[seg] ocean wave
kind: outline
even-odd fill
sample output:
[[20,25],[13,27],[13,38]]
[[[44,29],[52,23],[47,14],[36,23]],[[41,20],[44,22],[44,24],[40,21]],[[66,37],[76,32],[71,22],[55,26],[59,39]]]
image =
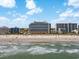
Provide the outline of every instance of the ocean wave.
[[50,46],[57,46],[54,44],[50,44]]
[[44,54],[49,53],[49,50],[45,50],[47,49],[42,47],[37,46],[33,47],[32,47],[26,50],[29,52],[31,53],[29,54]]
[[[79,53],[79,49],[75,48],[74,49],[70,48],[71,49],[65,48],[67,49],[63,48],[57,48],[45,46],[35,45],[30,46],[28,45],[23,44],[23,45],[10,45],[0,46],[0,57],[6,56],[13,55],[20,53],[26,53],[34,55],[38,55],[52,53],[69,53],[70,54],[75,53]],[[22,46],[24,45],[24,47]],[[65,46],[67,46],[66,44]],[[55,46],[55,45],[54,44],[54,46]]]
[[51,48],[43,47],[39,46],[35,46],[33,47],[32,47],[28,49],[27,48],[27,52],[31,53],[29,54],[37,55],[42,54],[55,53],[64,53],[62,52],[71,54],[74,53],[79,53],[79,49],[63,49]]
[[71,44],[61,44],[61,46],[71,46]]
[[69,49],[71,50],[66,50],[66,52],[71,54],[74,53],[79,53],[79,49]]
[[56,49],[49,49],[44,47],[37,46],[33,47],[32,47],[26,50],[29,52],[31,53],[29,54],[37,54],[35,55],[40,54],[45,54],[53,52],[56,52],[58,50]]

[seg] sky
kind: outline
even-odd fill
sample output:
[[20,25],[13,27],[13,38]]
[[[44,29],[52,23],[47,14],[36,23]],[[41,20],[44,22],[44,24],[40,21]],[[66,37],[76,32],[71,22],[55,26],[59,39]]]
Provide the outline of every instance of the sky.
[[79,25],[79,0],[0,0],[0,27],[4,26],[11,27],[17,27],[24,28],[28,28],[29,24],[35,21],[42,21],[47,22],[52,24],[52,27],[54,27],[56,23],[78,23]]

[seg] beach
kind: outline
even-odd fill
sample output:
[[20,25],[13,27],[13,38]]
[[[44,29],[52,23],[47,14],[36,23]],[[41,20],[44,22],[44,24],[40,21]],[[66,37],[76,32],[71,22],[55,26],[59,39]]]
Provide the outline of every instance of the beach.
[[73,43],[74,42],[79,43],[79,36],[77,35],[0,35],[0,43],[61,43],[72,42]]
[[0,35],[0,59],[26,59],[24,58],[29,59],[79,59],[79,36],[77,35]]

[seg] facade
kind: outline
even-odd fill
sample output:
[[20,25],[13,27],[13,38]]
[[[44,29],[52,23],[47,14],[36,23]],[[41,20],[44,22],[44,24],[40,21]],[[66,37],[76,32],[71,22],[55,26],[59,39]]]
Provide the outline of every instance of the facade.
[[9,33],[9,28],[4,26],[2,27],[0,27],[0,35],[10,34]]
[[57,33],[55,28],[51,28],[51,34],[56,34]]
[[78,26],[78,31],[79,29],[79,24]]
[[78,26],[78,35],[79,33],[79,24]]
[[56,26],[57,32],[63,33],[62,32],[68,33],[66,32],[70,33],[74,30],[78,29],[77,28],[77,24],[75,23],[57,23]]
[[28,34],[28,29],[26,28],[20,28],[20,34]]
[[10,33],[13,34],[19,34],[20,29],[16,27],[14,28],[10,28]]
[[47,34],[51,32],[50,30],[51,28],[51,24],[50,24],[46,22],[33,22],[35,23],[31,23],[29,26],[29,33],[34,34]]

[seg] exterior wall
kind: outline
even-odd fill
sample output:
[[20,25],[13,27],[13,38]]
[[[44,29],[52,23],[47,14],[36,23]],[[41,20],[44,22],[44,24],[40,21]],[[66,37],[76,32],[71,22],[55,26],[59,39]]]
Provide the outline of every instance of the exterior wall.
[[20,34],[28,34],[28,29],[24,28],[20,28]]
[[57,34],[57,32],[55,28],[51,28],[51,34]]
[[77,24],[75,23],[58,23],[57,25],[56,23],[56,28],[59,33],[59,30],[60,28],[62,32],[71,32],[76,29],[77,29]]
[[60,23],[56,24],[57,33],[58,32],[60,31],[64,32],[68,32],[68,25],[65,23]]
[[78,35],[79,33],[79,24],[78,26]]
[[29,26],[29,32],[35,34],[33,33],[38,34],[45,34],[50,33],[51,25],[51,24],[43,22],[33,22],[35,23],[31,23]]
[[16,28],[10,28],[10,33],[13,34],[18,34],[20,30],[21,29],[14,27]]
[[0,30],[0,35],[9,34],[9,28],[7,27],[1,27]]
[[75,23],[69,23],[69,32],[73,32],[72,31],[77,29],[77,24]]

